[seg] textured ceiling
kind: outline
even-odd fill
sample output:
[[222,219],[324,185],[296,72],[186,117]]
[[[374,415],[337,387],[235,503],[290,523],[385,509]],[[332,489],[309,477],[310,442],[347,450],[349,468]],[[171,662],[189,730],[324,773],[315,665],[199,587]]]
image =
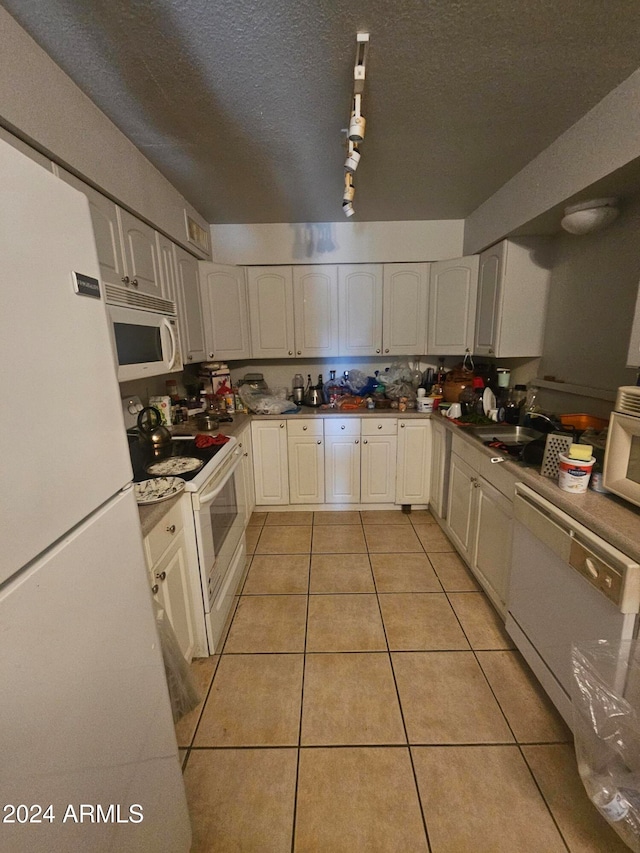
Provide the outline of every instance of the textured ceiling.
[[633,0],[408,0],[148,0],[1,0],[9,12],[211,223],[336,221],[342,219],[344,133],[350,105],[356,31],[371,32],[363,110],[367,120],[367,133],[356,178],[355,220],[415,220],[465,217],[640,65],[640,3]]

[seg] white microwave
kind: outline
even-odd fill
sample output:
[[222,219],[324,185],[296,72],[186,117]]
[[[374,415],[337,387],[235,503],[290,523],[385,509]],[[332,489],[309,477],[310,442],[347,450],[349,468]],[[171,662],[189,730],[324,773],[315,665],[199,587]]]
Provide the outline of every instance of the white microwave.
[[608,432],[603,471],[603,484],[609,491],[640,507],[640,386],[623,386],[618,389],[614,411],[611,416]]
[[106,303],[112,342],[117,369],[117,379],[121,382],[181,371],[183,367],[175,303],[171,300],[131,291],[108,284],[105,288]]

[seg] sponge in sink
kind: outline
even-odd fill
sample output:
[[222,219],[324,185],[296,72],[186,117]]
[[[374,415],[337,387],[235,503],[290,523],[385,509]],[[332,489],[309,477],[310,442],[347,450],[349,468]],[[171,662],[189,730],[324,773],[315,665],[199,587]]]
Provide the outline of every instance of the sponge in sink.
[[568,454],[569,458],[584,461],[588,461],[592,458],[593,446],[582,444],[574,444],[571,445]]

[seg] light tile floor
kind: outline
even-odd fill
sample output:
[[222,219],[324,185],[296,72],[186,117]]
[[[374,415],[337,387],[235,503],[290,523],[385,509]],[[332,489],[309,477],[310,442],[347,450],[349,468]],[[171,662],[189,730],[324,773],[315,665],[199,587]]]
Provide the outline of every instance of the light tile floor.
[[191,664],[204,701],[176,727],[193,828],[193,853],[240,851],[248,853],[372,853],[471,853],[623,853],[627,849],[586,798],[576,768],[571,734],[504,631],[501,620],[429,513],[352,512],[254,513],[247,534],[250,565],[221,654]]

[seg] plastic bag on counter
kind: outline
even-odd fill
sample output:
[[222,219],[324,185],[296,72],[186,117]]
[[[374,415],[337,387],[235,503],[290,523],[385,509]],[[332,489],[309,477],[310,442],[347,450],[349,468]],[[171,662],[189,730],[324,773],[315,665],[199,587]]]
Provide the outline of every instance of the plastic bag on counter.
[[633,851],[640,852],[640,646],[636,640],[615,642],[601,641],[572,646],[572,697],[574,713],[574,739],[579,772],[589,798],[620,837]]
[[414,377],[414,373],[407,360],[401,360],[393,363],[384,373],[379,376],[379,380],[385,388],[385,396],[390,399],[398,399],[405,396],[408,400],[416,400],[416,389],[413,381]]
[[239,387],[238,392],[241,399],[248,411],[258,414],[281,414],[298,411],[297,405],[287,399],[287,388],[279,388],[271,390],[259,390],[248,385],[244,384]]
[[183,656],[173,629],[164,609],[153,598],[153,603],[157,628],[164,664],[174,723],[176,723],[184,716],[196,707],[201,700],[190,669]]

